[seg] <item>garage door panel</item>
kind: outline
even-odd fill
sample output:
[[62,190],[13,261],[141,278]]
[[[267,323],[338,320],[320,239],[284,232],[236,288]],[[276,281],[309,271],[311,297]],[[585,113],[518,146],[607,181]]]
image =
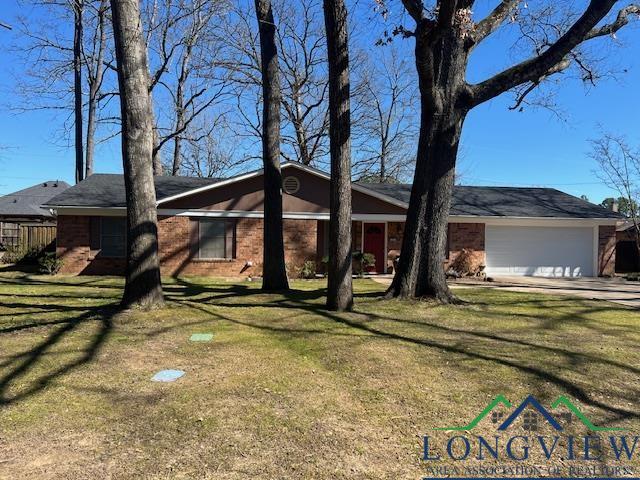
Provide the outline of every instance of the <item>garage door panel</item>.
[[505,226],[486,226],[486,240],[487,274],[496,276],[500,275],[564,277],[593,276],[593,229],[589,227],[527,227]]

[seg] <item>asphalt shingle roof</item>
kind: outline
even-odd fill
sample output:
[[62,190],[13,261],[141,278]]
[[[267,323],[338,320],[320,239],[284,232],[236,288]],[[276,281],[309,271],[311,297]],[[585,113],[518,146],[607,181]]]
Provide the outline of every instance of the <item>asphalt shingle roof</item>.
[[[47,205],[86,207],[126,207],[126,198],[123,174],[94,174],[83,181],[48,201]],[[184,177],[159,176],[154,178],[156,190],[156,196],[158,200],[214,183],[220,180],[212,178]]]
[[[473,186],[456,186],[454,190],[451,215],[476,216],[561,218],[609,218],[613,219],[620,218],[618,214],[558,190],[546,188],[493,187]],[[72,187],[48,201],[47,205],[86,207],[125,207],[124,176],[115,174],[94,174],[80,183]],[[156,193],[158,200],[218,182],[223,179],[161,176],[155,178]],[[403,184],[359,184],[374,191],[407,203],[410,197],[411,185]]]
[[46,181],[18,191],[0,197],[0,217],[52,217],[50,210],[40,207],[44,204],[57,195],[67,190],[70,186],[66,182],[54,180],[55,181]]
[[[558,190],[549,188],[465,186],[455,186],[453,194],[451,215],[464,216],[534,217],[545,218],[609,218],[613,219],[620,218],[618,214],[604,208]],[[365,184],[371,189],[408,203],[410,198],[411,185],[405,184]]]

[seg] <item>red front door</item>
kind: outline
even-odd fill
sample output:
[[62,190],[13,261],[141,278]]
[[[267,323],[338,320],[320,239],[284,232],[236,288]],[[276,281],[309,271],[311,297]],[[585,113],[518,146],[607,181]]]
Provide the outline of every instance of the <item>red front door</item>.
[[364,223],[363,227],[364,229],[363,253],[372,253],[375,257],[375,269],[370,269],[377,273],[386,273],[384,267],[386,263],[384,248],[385,248],[385,223]]

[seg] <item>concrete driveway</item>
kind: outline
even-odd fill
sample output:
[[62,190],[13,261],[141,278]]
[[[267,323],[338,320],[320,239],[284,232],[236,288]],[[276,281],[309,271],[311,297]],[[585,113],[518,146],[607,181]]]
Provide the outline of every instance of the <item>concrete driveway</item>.
[[[451,282],[451,288],[502,288],[506,290],[521,292],[532,292],[580,297],[590,299],[603,300],[640,309],[640,282],[628,282],[620,278],[609,279],[605,278],[554,278],[532,277],[494,277],[494,282],[463,281]],[[371,278],[386,285],[391,283],[392,276],[388,275],[371,277]]]
[[620,278],[609,279],[605,278],[554,278],[532,277],[494,277],[495,282],[482,282],[482,286],[494,288],[503,288],[507,290],[522,292],[533,292],[576,296],[590,299],[603,300],[640,309],[640,282],[628,282]]

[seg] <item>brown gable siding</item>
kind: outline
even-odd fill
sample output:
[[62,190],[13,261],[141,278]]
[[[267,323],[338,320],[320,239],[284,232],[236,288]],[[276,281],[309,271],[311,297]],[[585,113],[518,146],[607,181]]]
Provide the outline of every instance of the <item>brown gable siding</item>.
[[[225,185],[169,202],[161,204],[159,208],[166,209],[182,209],[186,210],[199,209],[222,211],[263,211],[263,181],[262,176],[258,176]],[[294,176],[298,178],[300,183],[300,188],[293,196],[283,192],[283,208],[284,212],[329,213],[329,185],[327,180],[316,175],[297,169],[290,168],[283,170],[283,177]],[[353,204],[353,212],[357,214],[405,214],[405,209],[363,193],[354,191],[352,196]]]

